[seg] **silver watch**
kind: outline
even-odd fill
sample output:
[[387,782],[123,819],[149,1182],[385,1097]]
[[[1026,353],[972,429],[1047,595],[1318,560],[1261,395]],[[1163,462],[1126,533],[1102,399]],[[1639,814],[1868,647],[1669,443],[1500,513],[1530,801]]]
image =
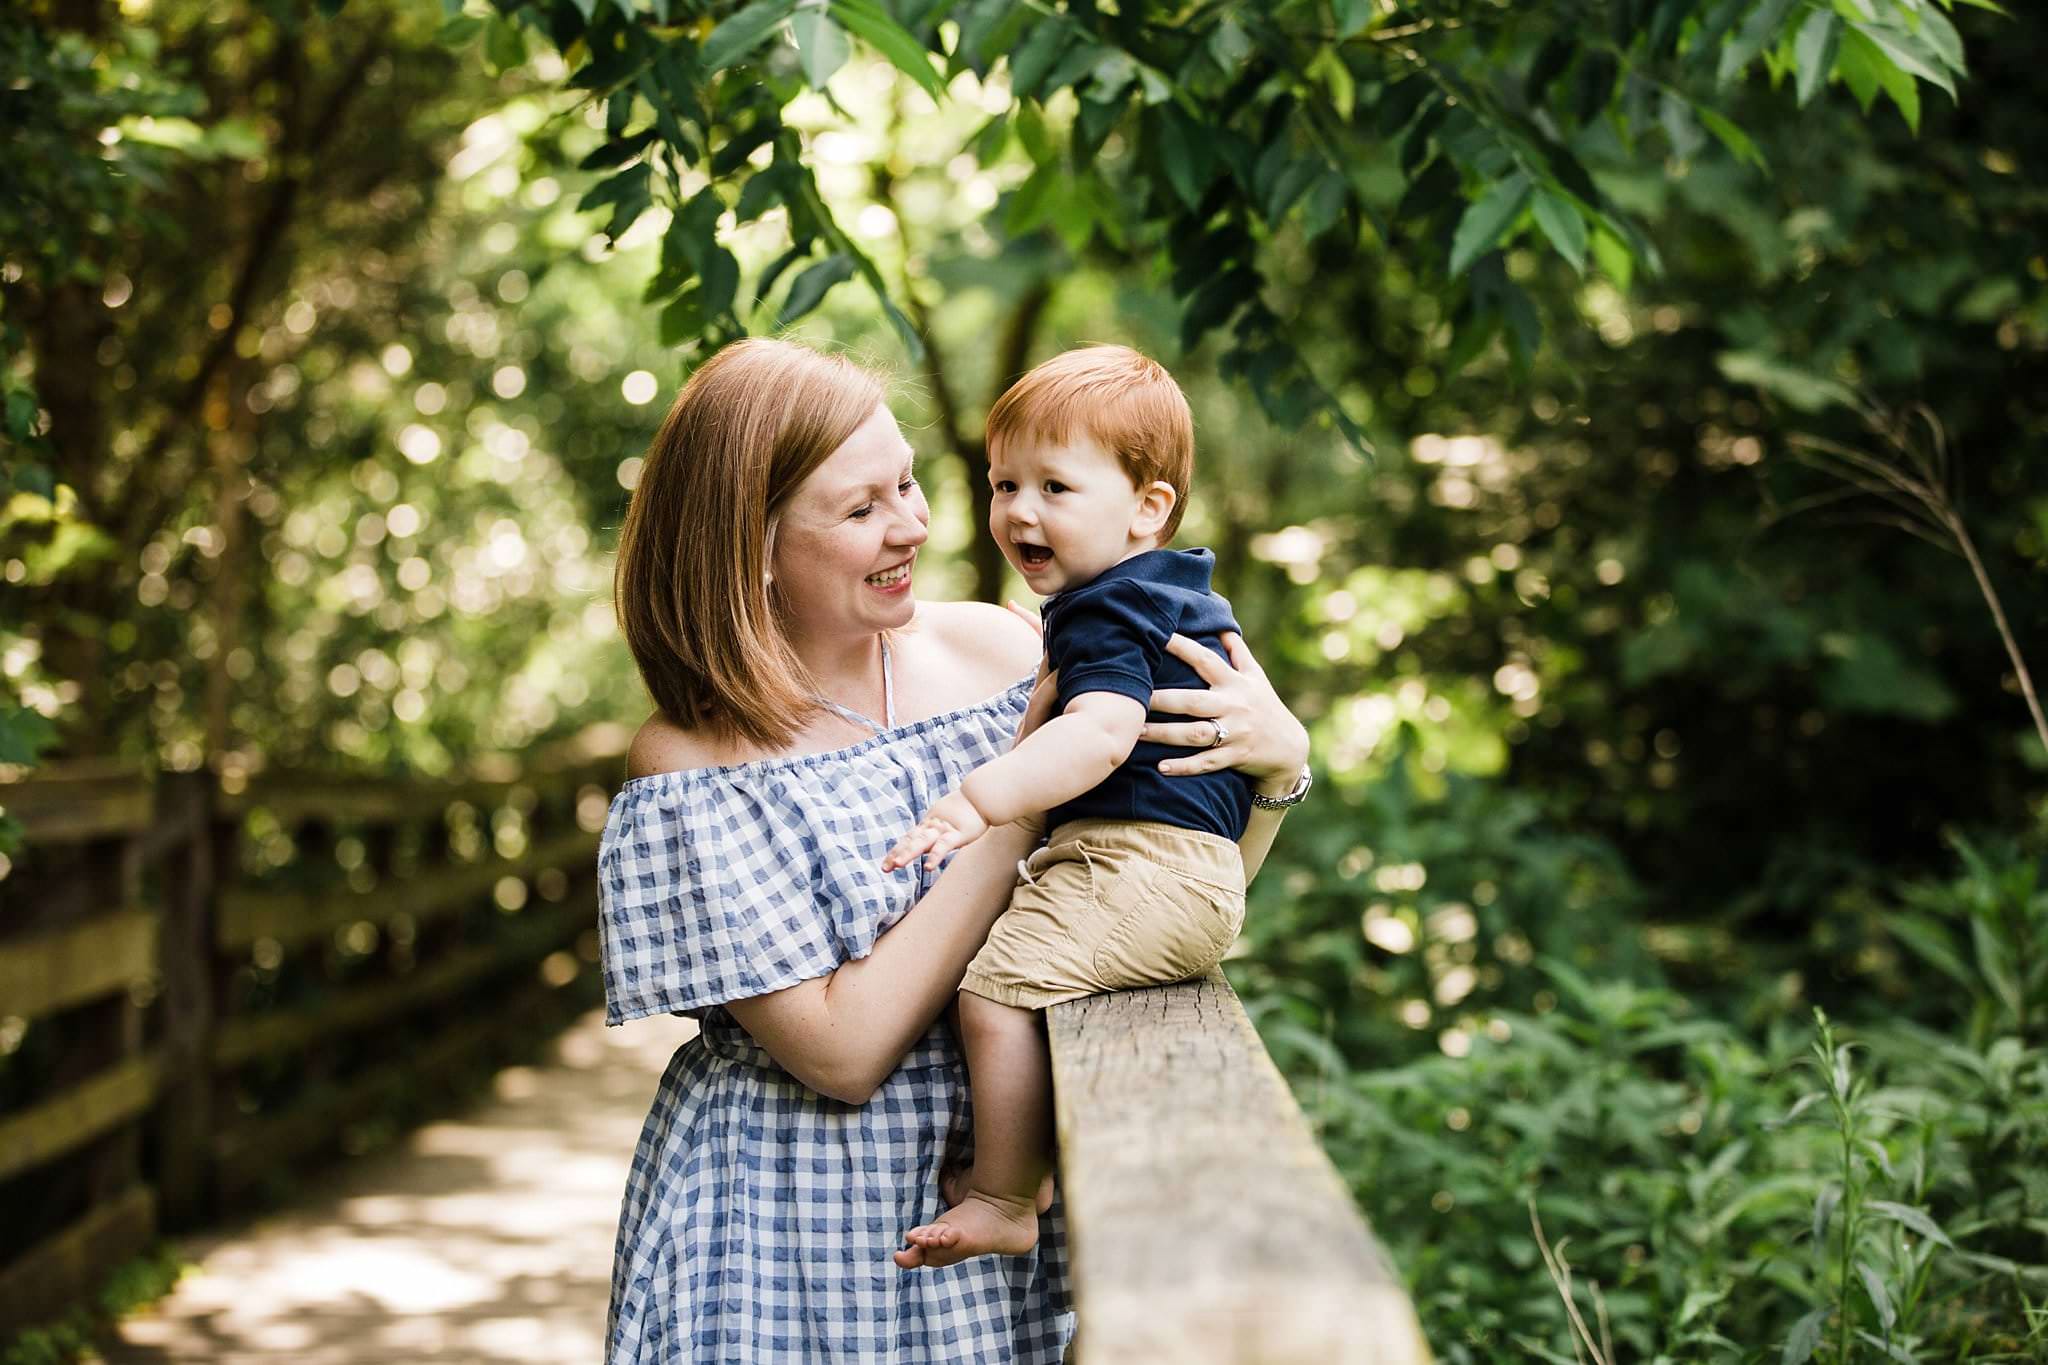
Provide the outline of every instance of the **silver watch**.
[[1283,810],[1299,804],[1308,794],[1313,781],[1309,766],[1305,764],[1293,787],[1283,796],[1271,797],[1255,791],[1251,795],[1252,804],[1260,808],[1270,810]]

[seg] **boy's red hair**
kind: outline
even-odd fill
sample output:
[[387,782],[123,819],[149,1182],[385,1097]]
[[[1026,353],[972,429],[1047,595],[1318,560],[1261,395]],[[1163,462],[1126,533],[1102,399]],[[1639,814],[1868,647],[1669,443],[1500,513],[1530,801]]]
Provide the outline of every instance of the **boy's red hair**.
[[1037,365],[1016,382],[993,405],[986,422],[987,443],[992,452],[1011,439],[1038,439],[1062,445],[1083,434],[1115,456],[1138,489],[1158,480],[1170,484],[1177,501],[1160,533],[1161,545],[1170,541],[1180,523],[1190,490],[1193,467],[1193,426],[1190,408],[1179,386],[1162,366],[1129,347],[1098,344],[1067,351]]

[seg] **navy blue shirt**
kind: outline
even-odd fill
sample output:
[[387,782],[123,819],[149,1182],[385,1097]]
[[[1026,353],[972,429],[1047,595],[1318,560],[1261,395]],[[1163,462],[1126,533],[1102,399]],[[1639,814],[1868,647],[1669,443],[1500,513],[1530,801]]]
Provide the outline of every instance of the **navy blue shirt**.
[[[1164,648],[1174,632],[1192,638],[1227,659],[1220,637],[1224,631],[1241,633],[1227,601],[1209,589],[1215,559],[1209,549],[1158,550],[1133,555],[1084,584],[1049,597],[1042,606],[1048,662],[1058,675],[1057,711],[1062,712],[1076,696],[1108,691],[1147,703],[1155,688],[1207,688],[1199,674]],[[1097,787],[1048,811],[1048,829],[1079,818],[1158,822],[1237,840],[1249,821],[1253,783],[1234,769],[1197,775],[1164,776],[1155,766],[1165,758],[1186,755],[1187,749],[1140,741],[1125,762]],[[1190,717],[1148,711],[1148,721],[1186,722]]]

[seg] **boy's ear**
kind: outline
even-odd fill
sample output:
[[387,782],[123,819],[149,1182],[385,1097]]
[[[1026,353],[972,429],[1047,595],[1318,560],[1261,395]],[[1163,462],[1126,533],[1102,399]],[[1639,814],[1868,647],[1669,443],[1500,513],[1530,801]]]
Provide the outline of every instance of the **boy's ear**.
[[1161,535],[1178,501],[1177,495],[1171,484],[1161,480],[1155,480],[1140,490],[1139,502],[1131,523],[1131,535],[1141,538],[1156,538]]

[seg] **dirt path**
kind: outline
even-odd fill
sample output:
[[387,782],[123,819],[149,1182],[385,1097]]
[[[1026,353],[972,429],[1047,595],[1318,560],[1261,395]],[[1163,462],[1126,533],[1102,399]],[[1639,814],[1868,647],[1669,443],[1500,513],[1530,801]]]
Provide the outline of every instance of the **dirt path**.
[[510,1068],[496,1077],[494,1097],[463,1119],[424,1126],[394,1150],[348,1164],[289,1210],[179,1245],[196,1268],[157,1306],[123,1322],[106,1358],[116,1365],[293,1361],[294,1365],[399,1365],[414,1361],[595,1365],[601,1358],[615,1222],[634,1143],[667,1057],[693,1026],[665,1016],[607,1030],[595,1012],[571,1027],[540,1066]]

